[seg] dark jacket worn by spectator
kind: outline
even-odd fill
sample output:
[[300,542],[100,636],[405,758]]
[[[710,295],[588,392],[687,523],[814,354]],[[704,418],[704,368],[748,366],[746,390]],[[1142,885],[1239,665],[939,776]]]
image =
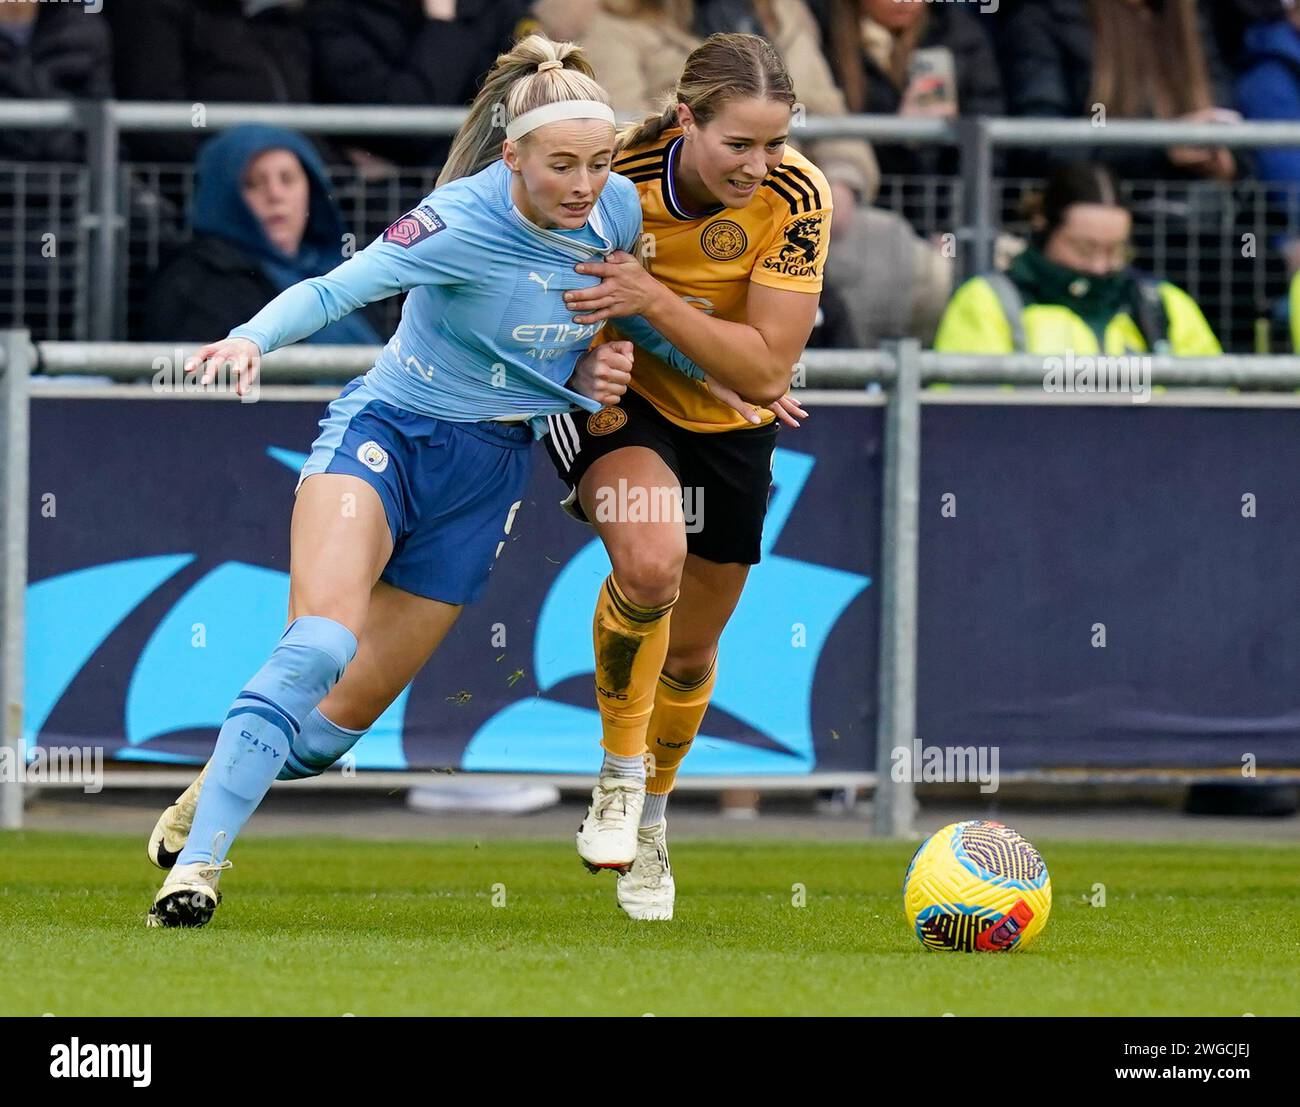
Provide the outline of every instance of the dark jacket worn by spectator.
[[1283,0],[1217,0],[1211,5],[1213,34],[1226,66],[1234,73],[1240,72],[1247,33],[1253,25],[1274,22],[1284,19],[1286,15],[1286,5]]
[[[1246,118],[1257,120],[1300,121],[1300,28],[1287,19],[1250,27],[1246,32],[1240,72],[1236,88],[1239,107]],[[1255,155],[1258,177],[1268,181],[1300,182],[1300,148],[1266,147],[1258,150]]]
[[[313,45],[316,89],[322,102],[341,103],[462,106],[469,103],[497,55],[510,47],[516,25],[527,15],[530,0],[482,0],[458,3],[453,20],[430,19],[419,0],[314,0],[307,9]],[[450,144],[449,138],[356,136],[354,143],[401,165],[440,165]]]
[[[1021,5],[1007,20],[1006,35],[1011,45],[1005,55],[1009,107],[1012,115],[1059,118],[1087,118],[1093,114],[1095,43],[1094,25],[1090,0],[1038,0]],[[1122,177],[1130,179],[1182,179],[1193,176],[1171,163],[1166,150],[1136,147],[1099,148],[1098,157]],[[1210,106],[1231,107],[1233,100],[1230,77],[1216,43],[1204,3],[1197,5],[1200,50],[1204,57]],[[1023,156],[1025,172],[1035,175],[1042,173],[1044,151],[1038,150]],[[1069,162],[1079,155],[1077,149],[1045,152],[1053,163]],[[1120,118],[1113,105],[1107,105],[1107,118]],[[1151,57],[1152,73],[1158,69],[1162,59]],[[1186,84],[1186,74],[1176,76],[1173,83]]]
[[[114,68],[117,93],[122,99],[190,102],[311,103],[311,48],[304,22],[303,0],[113,0],[104,6],[114,33]],[[132,157],[140,161],[191,162],[205,134],[128,134],[123,141]]]
[[[113,95],[111,75],[111,45],[108,29],[102,20],[89,15],[78,6],[43,4],[30,6],[33,20],[0,19],[0,99],[104,99]],[[6,128],[0,134],[0,159],[40,161],[81,161],[84,141],[76,132],[57,129],[26,129]],[[7,16],[16,12],[10,4]]]
[[[141,336],[145,340],[215,340],[255,315],[275,295],[299,281],[328,272],[343,261],[343,222],[329,193],[329,183],[314,147],[300,134],[266,126],[248,125],[233,128],[206,144],[199,155],[192,221],[195,238],[158,270],[147,293]],[[307,223],[297,254],[291,258],[275,247],[243,196],[242,179],[249,164],[262,153],[285,148],[297,157],[308,177],[309,201]],[[325,327],[304,341],[331,344],[378,344],[382,339],[361,310]]]

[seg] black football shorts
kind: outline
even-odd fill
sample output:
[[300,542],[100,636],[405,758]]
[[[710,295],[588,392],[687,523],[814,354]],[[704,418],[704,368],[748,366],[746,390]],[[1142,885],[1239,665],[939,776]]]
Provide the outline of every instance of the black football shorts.
[[618,404],[592,414],[580,412],[548,416],[547,450],[569,493],[563,504],[566,511],[585,522],[576,489],[592,463],[599,458],[623,447],[640,446],[653,450],[675,474],[682,489],[681,512],[686,524],[688,552],[712,562],[754,564],[760,561],[762,531],[768,503],[778,427],[775,421],[766,425],[712,433],[689,431],[671,422],[647,400],[629,388]]

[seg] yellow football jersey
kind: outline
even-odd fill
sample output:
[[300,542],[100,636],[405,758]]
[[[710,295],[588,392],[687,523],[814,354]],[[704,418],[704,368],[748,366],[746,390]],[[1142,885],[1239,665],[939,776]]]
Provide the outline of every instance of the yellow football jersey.
[[[636,183],[641,199],[645,248],[643,262],[658,280],[700,310],[732,322],[745,322],[750,282],[773,288],[819,294],[828,243],[832,205],[830,188],[823,174],[806,158],[788,146],[781,163],[762,182],[747,205],[739,210],[722,207],[696,216],[680,207],[672,179],[681,144],[681,130],[673,127],[654,142],[620,152],[612,168]],[[635,351],[631,386],[676,425],[695,431],[716,432],[751,426],[740,414],[714,397],[702,382],[691,380],[639,347]],[[612,324],[603,333],[604,340],[623,337]],[[776,417],[769,409],[760,409],[764,424]]]

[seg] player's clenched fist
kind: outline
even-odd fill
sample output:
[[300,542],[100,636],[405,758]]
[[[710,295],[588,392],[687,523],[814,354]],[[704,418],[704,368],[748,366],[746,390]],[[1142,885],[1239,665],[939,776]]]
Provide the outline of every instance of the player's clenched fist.
[[618,404],[629,384],[633,365],[632,342],[625,340],[618,340],[605,343],[589,351],[580,358],[568,385],[571,389],[606,406]]
[[200,347],[185,363],[185,374],[197,373],[200,384],[205,387],[218,377],[218,373],[233,373],[236,384],[236,394],[241,397],[253,389],[259,373],[261,352],[256,344],[249,340],[240,338],[229,338]]

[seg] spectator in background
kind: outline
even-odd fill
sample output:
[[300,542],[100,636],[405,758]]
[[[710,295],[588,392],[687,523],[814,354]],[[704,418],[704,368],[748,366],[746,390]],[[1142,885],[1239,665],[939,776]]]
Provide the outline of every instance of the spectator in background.
[[[314,147],[298,133],[260,125],[241,125],[209,141],[200,151],[192,219],[194,239],[157,272],[147,293],[143,316],[143,340],[191,340],[214,334],[225,334],[253,315],[280,292],[304,279],[324,274],[340,263],[346,244],[340,216],[330,196],[328,179]],[[379,344],[382,339],[360,311],[324,328],[305,341],[340,344]]]
[[[1300,4],[1295,0],[1287,0],[1280,18],[1252,25],[1246,29],[1236,91],[1238,104],[1247,119],[1300,121]],[[1258,150],[1255,156],[1258,176],[1265,181],[1300,182],[1300,148],[1265,147]]]
[[953,261],[916,234],[905,219],[893,212],[873,207],[860,208],[846,227],[837,206],[832,219],[831,247],[826,260],[821,319],[808,345],[831,348],[875,348],[884,340],[914,337],[929,345],[952,289]]
[[[110,36],[106,23],[78,6],[39,3],[34,0],[4,0],[0,5],[0,99],[102,99],[112,96]],[[81,161],[84,141],[77,133],[56,128],[8,129],[0,133],[0,159],[22,161]]]
[[1255,24],[1275,22],[1286,17],[1287,0],[1217,0],[1210,5],[1212,18],[1213,35],[1225,64],[1233,72],[1238,71],[1242,62],[1245,36],[1249,28]]
[[[1107,119],[1138,118],[1174,119],[1195,122],[1232,122],[1240,118],[1226,107],[1232,103],[1228,76],[1207,19],[1195,0],[1040,0],[1023,5],[1007,20],[1006,35],[1013,48],[1006,53],[1010,109],[1015,115],[1069,118],[1097,117],[1100,104]],[[1130,179],[1197,178],[1232,180],[1238,170],[1232,153],[1226,148],[1172,147],[1164,150],[1134,147],[1108,150],[1101,157],[1122,176]],[[1042,152],[1035,151],[1036,166],[1041,166]],[[1057,160],[1069,160],[1071,155],[1062,151]]]
[[1035,354],[1120,355],[1131,352],[1168,353],[1179,356],[1216,356],[1223,350],[1198,306],[1187,294],[1169,282],[1138,274],[1129,266],[1131,215],[1120,201],[1116,181],[1106,166],[1081,163],[1059,167],[1031,208],[1032,244],[1015,258],[1008,270],[970,279],[958,289],[942,318],[934,346],[941,352],[980,354],[1030,353]]
[[[534,5],[545,8],[556,0],[533,5],[526,0],[312,0],[307,11],[314,52],[315,88],[322,103],[463,106],[470,102],[497,55],[508,49]],[[430,167],[442,165],[451,137],[388,137],[357,135],[352,142],[396,165]]]
[[597,78],[610,94],[611,101],[619,113],[648,113],[656,108],[660,99],[674,89],[686,58],[701,41],[693,32],[693,6],[690,0],[600,0],[597,14],[583,43]]
[[[122,99],[188,102],[311,103],[311,48],[303,18],[304,0],[112,0],[104,6],[114,33],[114,70],[117,93]],[[191,163],[204,134],[131,133],[122,140],[135,160]]]
[[582,42],[588,37],[591,26],[600,8],[600,0],[533,0],[513,33],[516,39],[532,33],[540,33],[554,41]]
[[[824,0],[823,25],[826,51],[850,112],[950,119],[959,115],[1003,115],[1005,103],[993,48],[976,14],[959,6],[896,2],[892,0]],[[876,144],[876,151],[883,173],[912,175],[955,172],[955,152],[931,146]]]
[[[602,0],[583,43],[597,76],[618,110],[642,114],[657,110],[663,98],[672,93],[687,56],[710,32],[758,33],[773,43],[789,71],[800,102],[810,116],[846,114],[846,106],[821,49],[817,24],[803,0],[649,0]],[[860,139],[811,141],[806,151],[833,184],[835,207],[844,211],[843,224],[856,203],[871,203],[879,187],[879,169],[870,144]]]
[[[1247,118],[1262,120],[1300,121],[1300,4],[1295,0],[1282,0],[1280,17],[1252,24],[1245,30],[1236,87],[1239,105]],[[1272,212],[1279,223],[1276,253],[1284,259],[1287,293],[1272,303],[1272,317],[1287,324],[1293,350],[1300,350],[1300,240],[1294,236],[1294,217],[1300,185],[1300,147],[1263,147],[1256,152],[1257,176],[1265,181],[1292,185],[1290,189],[1271,190]]]

